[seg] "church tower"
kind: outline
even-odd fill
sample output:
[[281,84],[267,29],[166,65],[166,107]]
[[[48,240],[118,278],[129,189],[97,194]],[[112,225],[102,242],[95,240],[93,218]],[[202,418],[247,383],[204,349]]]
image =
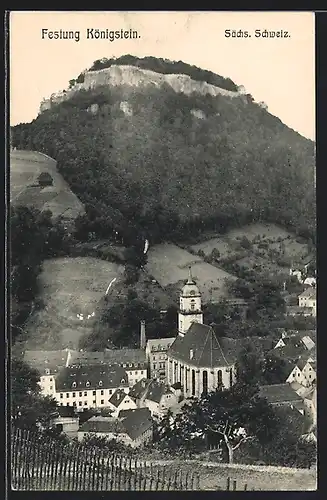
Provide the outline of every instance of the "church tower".
[[180,302],[178,316],[178,331],[179,335],[183,337],[193,322],[197,322],[203,324],[203,317],[201,299],[201,295],[199,290],[192,276],[191,267],[189,267],[189,277],[186,283],[182,289],[180,296]]

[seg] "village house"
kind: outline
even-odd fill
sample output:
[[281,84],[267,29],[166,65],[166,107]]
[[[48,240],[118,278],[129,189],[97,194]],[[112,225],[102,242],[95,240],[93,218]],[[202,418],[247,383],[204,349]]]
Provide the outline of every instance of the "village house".
[[266,399],[270,405],[275,406],[288,406],[292,408],[296,408],[303,416],[305,408],[303,400],[292,388],[288,383],[284,384],[277,384],[260,386],[259,391],[259,396]]
[[288,383],[297,382],[305,387],[311,387],[316,381],[316,361],[312,360],[308,360],[300,358],[297,362],[286,381]]
[[281,335],[278,341],[274,347],[277,348],[281,347],[285,347],[286,345],[293,346],[297,348],[304,348],[309,350],[315,347],[316,332],[313,330],[306,331],[298,331],[293,333],[284,331]]
[[79,422],[79,418],[73,406],[59,406],[55,414],[51,420],[50,425],[53,427],[55,427],[62,432],[69,438],[77,438],[78,436]]
[[316,290],[317,289],[310,287],[306,289],[298,296],[298,304],[300,308],[310,308],[311,310],[311,314],[312,316],[316,316]]
[[178,313],[178,334],[167,353],[167,382],[170,387],[179,381],[183,389],[184,397],[198,397],[219,387],[228,388],[236,382],[236,352],[225,352],[212,327],[203,324],[203,316],[201,300],[201,294],[191,274],[190,268],[189,277],[180,294],[180,305]]
[[103,365],[91,365],[85,366],[67,367],[60,371],[56,378],[55,384],[56,390],[54,396],[59,406],[73,406],[80,410],[87,408],[102,408],[110,406],[109,401],[114,392],[118,389],[121,389],[128,393],[129,389],[128,379],[126,371],[118,365],[107,366]]
[[140,409],[128,410],[120,413],[119,418],[106,417],[104,416],[94,416],[82,424],[78,431],[78,440],[81,441],[86,436],[91,434],[98,437],[103,437],[108,440],[115,440],[129,446],[134,448],[142,446],[152,441],[153,435],[153,424],[150,413],[145,407]]
[[149,365],[150,377],[153,378],[159,377],[164,380],[166,377],[166,370],[167,352],[169,348],[174,341],[176,337],[169,337],[171,338],[149,339],[146,344],[145,354]]
[[158,416],[163,415],[170,407],[175,406],[178,402],[180,397],[178,391],[171,388],[164,382],[158,379],[148,380],[145,379],[138,382],[131,390],[129,395],[136,403],[139,408],[148,408],[151,414],[151,415]]
[[110,399],[109,400],[109,407],[112,411],[111,417],[118,417],[120,411],[123,410],[129,410],[138,408],[134,400],[122,389],[117,389],[112,395]]

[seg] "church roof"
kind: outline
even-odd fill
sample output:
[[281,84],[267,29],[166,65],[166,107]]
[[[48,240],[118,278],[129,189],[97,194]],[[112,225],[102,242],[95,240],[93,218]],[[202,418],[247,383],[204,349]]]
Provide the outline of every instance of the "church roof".
[[236,360],[238,350],[235,342],[231,339],[226,338],[222,339],[218,339],[212,327],[202,324],[194,322],[190,327],[184,337],[178,336],[168,351],[168,357],[176,358],[191,365],[201,367],[213,367],[228,366],[234,364]]

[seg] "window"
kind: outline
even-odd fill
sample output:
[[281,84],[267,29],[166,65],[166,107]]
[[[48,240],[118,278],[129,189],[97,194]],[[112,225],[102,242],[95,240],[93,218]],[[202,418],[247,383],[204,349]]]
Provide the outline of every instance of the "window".
[[76,401],[74,401],[73,404],[74,407],[76,407]]
[[93,404],[96,404],[96,400],[93,400]]
[[153,364],[153,369],[156,370],[156,363]]
[[[79,397],[82,397],[82,392],[79,392]],[[86,395],[86,394],[85,393],[85,395]]]
[[80,405],[78,406],[82,406],[82,402],[80,400],[78,404]]
[[63,406],[63,403],[61,401],[60,406]]
[[50,389],[51,390],[53,390],[53,386],[51,384]]
[[103,383],[100,379],[99,384],[100,388],[103,384]]
[[104,393],[103,389],[102,391],[101,389],[101,395],[105,394]]
[[101,404],[104,404],[104,400],[101,400]]
[[63,393],[60,393],[60,397],[62,400],[63,396]]
[[125,379],[123,379],[122,378],[121,383],[125,383]]
[[195,371],[196,370],[192,369],[192,377],[191,381],[192,387],[192,396],[196,395],[195,394]]
[[72,394],[72,397],[76,397],[76,393],[74,391]]
[[203,373],[203,393],[206,395],[208,392],[208,375],[207,370],[204,370]]
[[222,370],[218,370],[217,375],[217,385],[219,389],[222,385]]
[[195,305],[193,302],[191,305],[191,310],[195,310]]
[[66,398],[69,398],[69,393],[66,393]]
[[50,370],[48,369],[45,370],[45,371],[48,376],[50,374]]
[[70,404],[71,403],[67,402],[66,406],[70,406]]
[[96,391],[93,391],[93,396],[97,395],[96,394]]
[[144,373],[143,369],[140,373],[142,376]]
[[84,396],[87,396],[87,391],[84,391]]
[[51,378],[48,380],[51,382],[54,380]]
[[294,378],[296,374],[295,373],[294,371],[292,375]]
[[73,386],[75,389],[76,385],[76,382],[73,382],[72,384],[72,388]]
[[111,396],[112,392],[112,389],[109,389],[109,393]]
[[84,406],[87,406],[87,401],[84,401]]
[[86,383],[86,387],[89,387],[90,386],[90,382],[88,380]]

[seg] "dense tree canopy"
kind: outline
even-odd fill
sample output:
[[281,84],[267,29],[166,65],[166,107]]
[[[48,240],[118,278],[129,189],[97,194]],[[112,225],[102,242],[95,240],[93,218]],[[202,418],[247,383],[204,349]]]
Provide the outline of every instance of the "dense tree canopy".
[[13,424],[17,427],[33,430],[45,428],[50,424],[51,416],[56,411],[57,405],[56,401],[52,398],[48,396],[42,396],[39,384],[40,375],[37,371],[32,369],[24,362],[13,358],[11,365],[11,389],[10,393],[11,407],[11,416]]

